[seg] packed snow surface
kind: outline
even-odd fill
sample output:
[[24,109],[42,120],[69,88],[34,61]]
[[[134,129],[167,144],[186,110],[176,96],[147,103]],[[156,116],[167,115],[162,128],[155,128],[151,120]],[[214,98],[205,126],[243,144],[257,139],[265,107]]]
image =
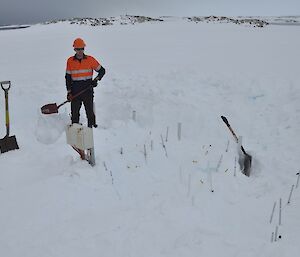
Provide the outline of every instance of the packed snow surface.
[[[0,81],[10,80],[12,85],[9,91],[10,122],[10,135],[15,135],[20,149],[0,154],[0,253],[6,257],[100,257],[171,257],[180,256],[230,257],[234,256],[253,257],[289,257],[299,255],[300,213],[300,189],[297,183],[299,168],[300,86],[299,67],[300,26],[269,26],[260,28],[228,24],[196,23],[171,20],[163,23],[148,23],[131,25],[89,26],[72,25],[65,22],[46,25],[35,25],[25,29],[0,31],[1,66]],[[80,36],[87,42],[86,53],[98,59],[108,72],[95,90],[95,108],[98,126],[94,131],[96,166],[92,167],[77,154],[66,142],[64,128],[69,121],[70,108],[69,103],[60,108],[58,114],[42,115],[40,109],[43,104],[64,102],[66,97],[64,76],[66,59],[73,54],[72,41]],[[240,172],[236,141],[221,119],[220,115],[225,115],[237,135],[242,136],[244,149],[253,157],[251,174],[248,178]],[[4,94],[0,97],[0,136],[5,135]],[[85,113],[82,107],[81,122],[86,125]]]

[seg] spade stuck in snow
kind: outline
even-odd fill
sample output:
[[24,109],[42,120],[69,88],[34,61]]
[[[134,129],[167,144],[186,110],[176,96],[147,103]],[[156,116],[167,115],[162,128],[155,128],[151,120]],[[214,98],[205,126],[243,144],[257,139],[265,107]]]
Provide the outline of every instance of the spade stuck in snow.
[[[249,177],[250,176],[250,172],[252,160],[252,156],[246,152],[243,146],[241,144],[241,150],[244,156],[244,158],[242,160],[242,170],[243,174],[244,174]],[[221,117],[223,121],[229,129],[234,137],[236,142],[237,143],[241,143],[238,138],[237,136],[231,127],[226,117],[225,116],[221,116]]]
[[0,81],[1,87],[4,91],[5,97],[5,107],[6,127],[6,136],[5,134],[4,138],[0,139],[0,149],[1,153],[4,153],[13,150],[19,149],[19,147],[17,143],[16,138],[15,136],[9,136],[10,128],[9,112],[8,97],[8,92],[11,86],[11,82],[9,81],[2,81],[1,83]]

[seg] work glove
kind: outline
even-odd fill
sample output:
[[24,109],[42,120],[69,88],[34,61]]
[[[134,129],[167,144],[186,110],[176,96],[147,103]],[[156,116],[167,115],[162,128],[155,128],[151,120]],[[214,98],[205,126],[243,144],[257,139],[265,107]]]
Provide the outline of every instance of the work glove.
[[92,82],[92,86],[95,87],[98,85],[98,81],[100,81],[104,75],[105,73],[105,69],[101,66],[100,70],[98,71],[98,75],[96,77]]
[[98,78],[97,76],[92,82],[91,84],[93,87],[97,87],[99,79]]
[[72,91],[68,91],[67,95],[67,99],[68,101],[72,101],[73,100],[73,96],[71,92]]

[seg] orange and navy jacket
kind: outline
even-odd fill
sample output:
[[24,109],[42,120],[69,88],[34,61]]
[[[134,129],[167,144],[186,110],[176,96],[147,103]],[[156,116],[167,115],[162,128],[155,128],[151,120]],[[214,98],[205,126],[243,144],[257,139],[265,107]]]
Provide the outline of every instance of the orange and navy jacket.
[[76,59],[76,55],[73,56],[69,57],[67,61],[66,74],[65,76],[66,80],[66,84],[67,90],[72,92],[72,94],[75,94],[82,90],[83,90],[91,85],[94,70],[98,72],[100,71],[101,67],[100,63],[93,57],[85,54],[81,60],[77,58]]

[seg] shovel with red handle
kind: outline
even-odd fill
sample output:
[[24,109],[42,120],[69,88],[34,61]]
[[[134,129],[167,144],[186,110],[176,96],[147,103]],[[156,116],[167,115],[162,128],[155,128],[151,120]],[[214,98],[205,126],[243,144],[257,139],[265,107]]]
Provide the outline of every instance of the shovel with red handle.
[[[79,92],[73,96],[71,100],[67,100],[62,103],[58,105],[55,103],[53,103],[47,104],[41,107],[41,112],[44,114],[49,114],[58,113],[58,109],[65,104],[71,101],[75,98],[87,91],[91,89],[93,87],[91,84],[91,86]],[[97,77],[92,81],[99,81],[99,78]]]
[[2,81],[1,83],[0,81],[1,87],[4,91],[5,95],[5,99],[6,125],[6,134],[4,138],[0,139],[0,152],[3,153],[13,150],[19,149],[19,147],[17,143],[16,138],[15,136],[9,136],[10,128],[9,112],[8,99],[8,92],[11,86],[11,82],[9,81]]
[[58,109],[65,104],[71,101],[75,98],[87,91],[91,89],[91,87],[89,87],[79,92],[73,96],[72,95],[72,100],[67,100],[62,103],[58,105],[55,103],[53,103],[47,104],[41,107],[41,112],[44,114],[49,114],[58,113]]

